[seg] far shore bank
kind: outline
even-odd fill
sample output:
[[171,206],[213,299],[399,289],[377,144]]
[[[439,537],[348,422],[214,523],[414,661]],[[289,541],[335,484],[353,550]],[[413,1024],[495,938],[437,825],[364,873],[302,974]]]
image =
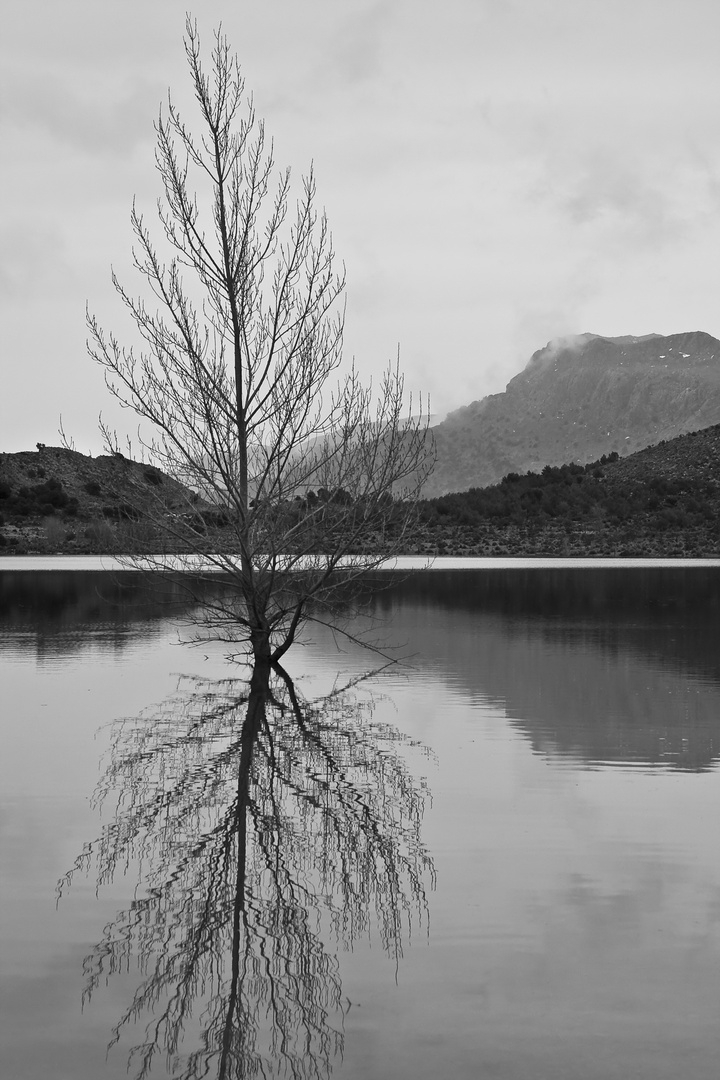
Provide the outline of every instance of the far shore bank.
[[[687,568],[720,568],[720,557],[700,558],[586,557],[527,557],[437,556],[429,558],[422,556],[406,556],[389,560],[375,569],[372,573],[455,570],[463,571],[570,569],[586,570],[599,569]],[[3,556],[0,560],[0,572],[64,571],[141,572],[149,568],[134,560],[111,555],[49,555],[36,554],[21,556]],[[186,558],[169,562],[165,569],[169,572],[222,573],[221,568]]]

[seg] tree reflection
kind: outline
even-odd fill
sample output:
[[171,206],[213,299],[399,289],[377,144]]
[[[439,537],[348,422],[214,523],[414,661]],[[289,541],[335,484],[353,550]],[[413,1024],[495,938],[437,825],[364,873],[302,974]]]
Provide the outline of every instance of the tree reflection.
[[374,698],[356,682],[315,701],[303,700],[282,667],[255,667],[249,683],[233,678],[216,682],[182,679],[177,695],[151,715],[115,723],[107,767],[96,789],[96,801],[114,800],[115,814],[96,842],[88,845],[60,886],[61,893],[78,870],[97,869],[98,888],[137,864],[142,893],[105,928],[102,940],[85,960],[85,1000],[114,973],[127,972],[135,956],[143,979],[113,1032],[111,1047],[134,1022],[146,1018],[145,1037],[131,1052],[131,1064],[140,1078],[148,1075],[158,1056],[164,1056],[168,1073],[177,1078],[270,1076],[277,1071],[297,1078],[327,1076],[343,1046],[343,997],[337,956],[324,940],[348,949],[360,937],[378,933],[384,949],[397,963],[414,927],[427,925],[426,882],[433,883],[434,868],[420,836],[427,787],[413,777],[398,750],[406,740],[395,729],[373,720]]

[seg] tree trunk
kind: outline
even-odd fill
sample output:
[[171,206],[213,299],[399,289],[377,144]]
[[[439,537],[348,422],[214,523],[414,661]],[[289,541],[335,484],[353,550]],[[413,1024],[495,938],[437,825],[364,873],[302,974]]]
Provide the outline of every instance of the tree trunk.
[[253,628],[250,632],[254,663],[253,674],[251,682],[251,700],[256,681],[259,690],[264,678],[265,691],[267,689],[271,660],[270,630],[259,628]]

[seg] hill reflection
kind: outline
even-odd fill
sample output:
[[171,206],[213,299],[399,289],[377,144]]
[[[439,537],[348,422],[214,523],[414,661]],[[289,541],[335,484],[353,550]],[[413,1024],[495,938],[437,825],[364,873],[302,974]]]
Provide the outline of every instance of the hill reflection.
[[[383,574],[368,592],[367,606],[377,622],[378,639],[404,643],[404,652],[421,656],[424,670],[437,672],[482,701],[496,703],[538,752],[592,765],[606,763],[703,770],[713,766],[720,752],[720,573],[716,568],[647,569],[439,570],[417,572],[401,580]],[[38,656],[76,653],[89,643],[118,649],[146,637],[167,618],[191,615],[192,601],[180,584],[165,582],[151,589],[138,575],[83,572],[11,573],[0,573],[0,635],[5,643],[32,641]],[[334,651],[335,645],[316,628],[312,633]]]
[[537,752],[592,764],[640,764],[698,770],[710,768],[720,755],[720,574],[715,570],[618,570],[434,572],[413,576],[376,595],[373,614],[407,639],[409,650],[477,698],[501,706],[516,729],[524,734]]
[[85,998],[90,998],[116,974],[139,968],[143,979],[114,1030],[111,1046],[122,1038],[134,1039],[134,1024],[145,1019],[145,1036],[131,1049],[129,1066],[142,1078],[164,1059],[169,1076],[186,1080],[197,1077],[231,1078],[285,1074],[298,1078],[327,1076],[343,1047],[344,998],[336,952],[364,936],[378,938],[384,951],[397,964],[413,928],[427,925],[426,883],[433,881],[433,866],[420,837],[427,790],[410,773],[399,750],[407,741],[393,728],[373,721],[373,695],[355,683],[315,701],[302,700],[285,670],[254,669],[249,682],[233,676],[220,681],[182,680],[177,695],[151,715],[116,723],[108,764],[96,790],[96,803],[114,803],[114,816],[97,841],[89,844],[59,888],[62,895],[78,872],[95,870],[99,889],[137,865],[139,885],[136,900],[112,920],[85,963]]
[[[48,652],[54,655],[76,653],[90,643],[96,646],[101,642],[118,650],[138,639],[147,637],[153,626],[159,627],[164,620],[188,614],[196,602],[179,578],[174,581],[158,578],[151,581],[139,573],[92,571],[40,571],[23,572],[3,571],[0,565],[0,635],[5,643],[26,645],[32,639],[38,659]],[[196,594],[199,586],[195,581],[193,585]]]

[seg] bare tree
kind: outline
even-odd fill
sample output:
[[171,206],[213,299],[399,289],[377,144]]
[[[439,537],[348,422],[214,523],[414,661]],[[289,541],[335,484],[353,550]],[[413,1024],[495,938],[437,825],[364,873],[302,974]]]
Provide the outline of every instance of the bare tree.
[[414,419],[397,363],[389,366],[379,387],[364,386],[354,365],[342,366],[344,272],[338,272],[326,216],[317,210],[314,172],[304,177],[294,203],[289,172],[276,169],[272,148],[246,94],[239,65],[220,30],[215,35],[210,75],[202,66],[197,26],[188,19],[184,46],[203,128],[198,136],[186,125],[171,97],[156,123],[156,162],[165,193],[158,203],[162,252],[140,212],[133,206],[134,264],[148,284],[152,300],[130,294],[113,273],[113,282],[143,339],[139,349],[125,348],[89,314],[90,354],[104,367],[109,390],[155,430],[140,441],[151,460],[197,494],[184,515],[163,506],[161,484],[154,493],[163,549],[184,552],[229,574],[232,600],[216,604],[209,614],[250,645],[256,662],[269,663],[282,658],[305,618],[326,618],[340,580],[346,586],[401,550],[414,522],[416,496],[434,461],[422,401]]

